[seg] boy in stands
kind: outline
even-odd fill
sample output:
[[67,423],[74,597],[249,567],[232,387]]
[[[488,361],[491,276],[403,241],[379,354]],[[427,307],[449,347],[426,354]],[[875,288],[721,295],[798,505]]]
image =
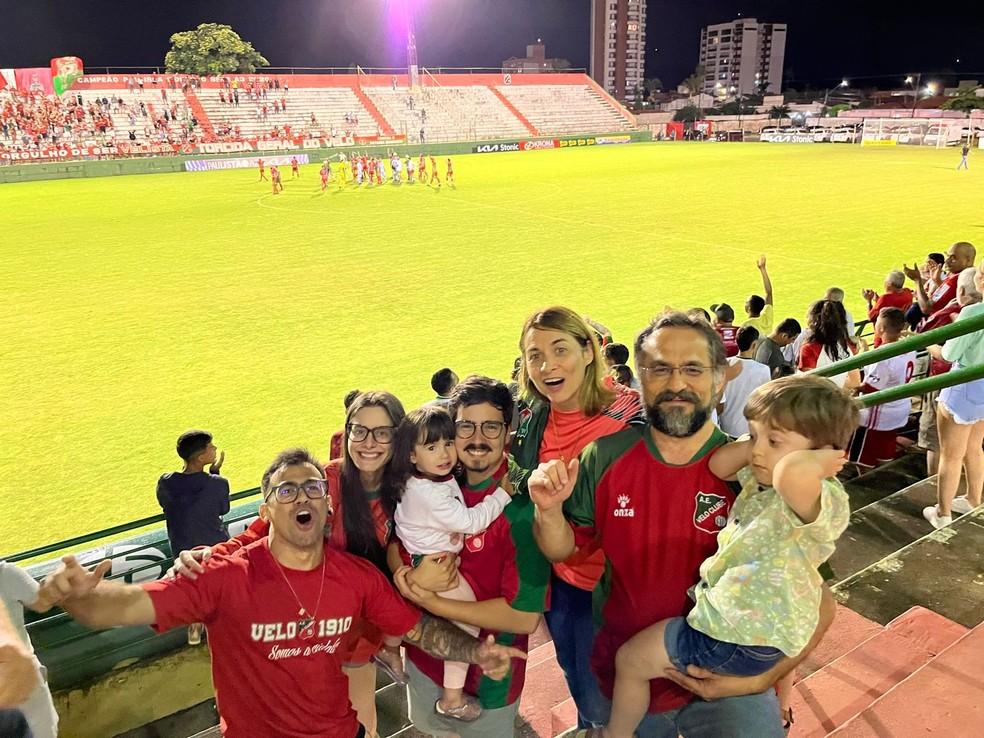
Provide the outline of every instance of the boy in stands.
[[735,314],[733,308],[726,303],[718,305],[712,305],[711,310],[715,317],[712,323],[715,330],[720,336],[725,347],[726,356],[730,358],[738,355],[737,337],[738,327],[733,325]]
[[291,178],[299,178],[299,164],[298,160],[296,156],[292,156],[290,161],[292,173]]
[[[896,454],[896,439],[898,432],[907,424],[911,408],[911,399],[901,399],[862,411],[860,426],[854,436],[850,451],[850,459],[866,466],[876,466],[894,458]],[[879,361],[867,370],[863,385],[858,389],[861,395],[909,383],[914,373],[917,352],[911,351],[904,354]],[[875,324],[875,336],[881,346],[898,342],[907,324],[905,314],[900,308],[882,308]]]
[[261,157],[257,162],[258,164],[260,177],[260,181],[267,181],[267,178],[265,174],[265,165],[264,161]]
[[452,160],[449,156],[447,159],[447,167],[446,180],[449,186],[455,186]]
[[436,182],[439,189],[441,186],[441,182],[439,176],[437,163],[435,158],[432,154],[429,158],[430,160],[431,176],[429,184],[432,185]]

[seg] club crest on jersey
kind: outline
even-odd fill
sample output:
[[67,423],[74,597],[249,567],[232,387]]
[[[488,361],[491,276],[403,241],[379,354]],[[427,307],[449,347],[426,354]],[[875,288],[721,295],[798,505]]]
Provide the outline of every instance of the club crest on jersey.
[[519,410],[519,417],[517,429],[515,433],[515,439],[523,439],[527,436],[531,419],[533,415],[532,411],[529,407],[524,405]]
[[475,553],[480,551],[484,548],[485,530],[481,533],[476,535],[469,535],[465,537],[464,545],[470,552]]
[[626,494],[621,494],[616,497],[618,505],[613,511],[613,517],[635,517],[635,509],[629,506],[631,502],[630,496]]
[[698,529],[711,534],[716,534],[727,523],[727,499],[721,495],[698,492],[695,497],[695,506],[693,522]]

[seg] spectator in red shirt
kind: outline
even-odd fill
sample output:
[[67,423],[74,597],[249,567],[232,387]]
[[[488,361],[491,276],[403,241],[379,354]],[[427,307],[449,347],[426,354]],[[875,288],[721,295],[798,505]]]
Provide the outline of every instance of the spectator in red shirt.
[[[817,368],[821,368],[850,357],[855,351],[848,332],[846,313],[842,303],[837,301],[823,300],[812,305],[809,317],[809,338],[801,345],[797,368],[801,371],[807,371]],[[856,369],[830,378],[838,385],[850,389],[861,385],[860,371]]]
[[919,307],[923,315],[931,317],[934,312],[945,306],[956,297],[957,289],[957,281],[960,271],[973,266],[976,258],[976,249],[970,242],[959,242],[952,245],[947,252],[945,266],[947,277],[937,289],[931,294],[927,294],[923,281],[923,277],[917,265],[910,267],[903,265],[904,274],[916,284],[916,296]]
[[[862,297],[867,301],[868,309],[868,318],[873,323],[877,320],[883,308],[897,308],[907,312],[913,303],[914,295],[912,291],[904,286],[906,276],[903,272],[895,270],[889,273],[884,282],[885,292],[879,296],[874,290],[866,289],[862,291]],[[877,335],[873,346],[878,347],[880,343],[880,339]]]
[[715,330],[720,336],[724,344],[726,356],[730,358],[738,355],[737,337],[738,327],[733,325],[735,314],[733,308],[727,303],[716,305],[712,305],[711,310],[714,314],[715,318],[712,324]]
[[208,575],[193,580],[177,578],[136,585],[100,581],[112,564],[107,559],[89,572],[70,556],[45,581],[64,596],[58,604],[91,629],[124,625],[152,625],[159,631],[198,620],[206,622],[210,633],[213,681],[221,710],[221,732],[228,738],[262,735],[307,735],[322,738],[357,738],[365,735],[348,700],[348,683],[342,671],[346,634],[365,620],[390,633],[406,633],[405,640],[436,656],[476,663],[494,680],[507,674],[513,657],[526,658],[521,651],[476,639],[447,622],[419,612],[403,600],[378,569],[367,562],[332,548],[322,534],[331,509],[322,465],[302,448],[283,451],[263,474],[261,516],[270,523],[270,535],[228,556],[217,556],[206,564]]

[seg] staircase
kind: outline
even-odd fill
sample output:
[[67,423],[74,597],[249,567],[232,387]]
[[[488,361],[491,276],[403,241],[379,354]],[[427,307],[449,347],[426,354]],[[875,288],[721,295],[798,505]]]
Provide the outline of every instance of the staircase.
[[184,93],[189,107],[197,120],[207,140],[214,140],[215,134],[210,118],[201,103],[196,94],[190,90]]

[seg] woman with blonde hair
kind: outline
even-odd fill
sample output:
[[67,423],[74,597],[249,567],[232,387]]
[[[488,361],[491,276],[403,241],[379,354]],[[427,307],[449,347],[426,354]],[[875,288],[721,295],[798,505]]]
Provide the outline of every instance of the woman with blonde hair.
[[[582,316],[567,307],[555,306],[534,313],[523,325],[519,343],[521,362],[518,380],[522,398],[517,431],[510,451],[514,462],[522,471],[515,480],[520,491],[525,489],[526,479],[539,463],[555,459],[569,460],[580,455],[585,446],[600,438],[623,430],[630,425],[647,425],[639,393],[610,381],[594,329]],[[555,565],[551,585],[551,609],[544,615],[554,641],[557,657],[578,710],[579,728],[602,726],[605,714],[590,666],[590,654],[593,641],[592,592],[605,567],[602,551],[580,551],[571,560]]]

